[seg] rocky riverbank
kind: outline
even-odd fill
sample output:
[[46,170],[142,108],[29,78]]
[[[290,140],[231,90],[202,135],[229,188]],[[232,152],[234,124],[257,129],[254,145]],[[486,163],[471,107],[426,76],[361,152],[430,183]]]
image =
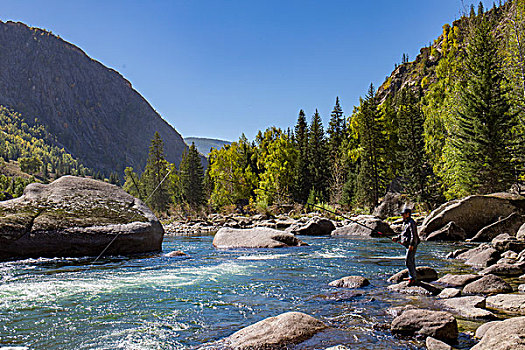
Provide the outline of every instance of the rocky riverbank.
[[[424,339],[427,349],[454,349],[460,333],[459,323],[474,322],[480,327],[463,333],[472,343],[475,350],[496,350],[525,349],[525,284],[525,199],[501,193],[489,196],[473,196],[447,203],[420,222],[419,231],[423,240],[468,240],[472,242],[487,241],[473,248],[452,252],[448,258],[464,261],[464,274],[441,274],[430,267],[418,267],[418,284],[410,287],[406,281],[407,271],[402,271],[388,279],[393,284],[388,288],[391,292],[407,295],[407,306],[391,309],[393,319],[389,325],[377,325],[381,329],[388,329],[394,335]],[[351,236],[371,236],[376,230],[389,235],[399,230],[398,223],[389,224],[376,217],[360,215],[349,220],[329,223],[329,219],[318,217],[306,217],[294,220],[289,217],[281,217],[273,219],[232,217],[224,218],[223,226],[236,227],[237,231],[221,228],[221,238],[226,231],[235,244],[223,244],[220,248],[241,247],[244,237],[249,237],[250,247],[258,247],[253,243],[256,236],[267,236],[268,232],[256,227],[268,227],[285,229],[288,241],[295,234],[307,232],[314,235]],[[312,333],[307,323],[301,337],[297,336],[297,327],[289,327],[290,335],[285,328],[279,342],[270,336],[276,329],[268,325],[289,317],[285,314],[255,324],[232,335],[236,342],[235,349],[249,348],[255,345],[267,348],[276,348],[297,343],[313,335],[324,327],[316,328]],[[347,276],[331,282],[330,286],[348,289],[362,288],[370,284],[365,276]],[[244,343],[237,334],[246,334],[248,329],[259,336],[251,337]],[[414,298],[420,299],[417,303],[426,307],[414,307]],[[221,344],[232,344],[232,339],[226,338]],[[321,322],[304,316],[310,322]],[[279,241],[274,247],[281,246]],[[271,247],[267,244],[260,247]]]

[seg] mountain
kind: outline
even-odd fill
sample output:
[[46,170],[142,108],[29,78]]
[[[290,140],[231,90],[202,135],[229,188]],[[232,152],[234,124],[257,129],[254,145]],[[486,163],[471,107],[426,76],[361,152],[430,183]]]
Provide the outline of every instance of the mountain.
[[230,141],[226,141],[222,140],[205,138],[193,137],[183,138],[187,145],[191,145],[192,141],[194,143],[200,153],[206,156],[209,154],[212,148],[219,149],[226,145],[230,145],[231,143]]
[[85,165],[108,174],[112,171],[122,172],[127,165],[141,170],[145,164],[151,139],[157,130],[162,137],[167,160],[178,165],[183,152],[187,147],[179,133],[161,117],[124,77],[114,70],[89,57],[79,48],[44,30],[30,27],[20,22],[0,22],[0,104],[22,114],[29,123],[41,123],[56,139],[56,143]]

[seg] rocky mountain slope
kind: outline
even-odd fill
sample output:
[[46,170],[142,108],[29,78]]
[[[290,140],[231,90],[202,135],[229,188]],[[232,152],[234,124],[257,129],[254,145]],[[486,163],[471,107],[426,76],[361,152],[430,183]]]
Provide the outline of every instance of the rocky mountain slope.
[[117,72],[88,57],[81,49],[44,30],[29,27],[23,23],[5,22],[0,21],[0,105],[5,105],[23,114],[29,122],[36,120],[46,126],[49,132],[55,136],[58,144],[89,167],[108,173],[112,171],[122,172],[127,165],[139,169],[144,167],[150,142],[155,132],[159,132],[164,142],[165,151],[168,161],[179,164],[182,153],[187,147],[179,133],[160,116],[138,92],[134,90],[130,83]]
[[232,144],[231,142],[222,140],[206,138],[194,137],[183,138],[187,145],[191,145],[191,143],[194,143],[200,153],[206,156],[210,153],[211,148],[219,149],[226,145]]

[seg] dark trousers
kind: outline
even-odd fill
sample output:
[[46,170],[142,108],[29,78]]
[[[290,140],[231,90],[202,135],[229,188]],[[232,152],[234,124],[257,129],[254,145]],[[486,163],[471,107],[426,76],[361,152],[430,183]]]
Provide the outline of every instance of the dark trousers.
[[408,248],[406,251],[406,256],[405,261],[407,269],[408,269],[409,275],[411,279],[415,279],[417,278],[416,271],[415,254],[416,256],[416,249],[414,246],[414,248],[411,252]]

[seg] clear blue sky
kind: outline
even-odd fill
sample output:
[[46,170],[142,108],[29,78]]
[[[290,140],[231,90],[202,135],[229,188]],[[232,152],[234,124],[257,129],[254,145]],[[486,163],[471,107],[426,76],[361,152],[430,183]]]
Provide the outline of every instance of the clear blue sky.
[[[123,74],[157,111],[185,137],[198,136],[235,140],[244,132],[248,138],[253,138],[257,131],[273,125],[286,128],[295,124],[299,110],[304,109],[308,117],[318,108],[326,127],[336,96],[340,96],[345,114],[349,114],[372,81],[378,87],[405,53],[412,59],[419,53],[419,49],[438,37],[444,24],[459,18],[462,9],[480,1],[463,0],[354,1],[348,0],[236,0],[232,1],[206,0],[120,0],[44,0],[0,0],[0,19],[17,21],[49,30],[84,50],[88,55]],[[484,1],[486,7],[492,7],[493,1]]]

